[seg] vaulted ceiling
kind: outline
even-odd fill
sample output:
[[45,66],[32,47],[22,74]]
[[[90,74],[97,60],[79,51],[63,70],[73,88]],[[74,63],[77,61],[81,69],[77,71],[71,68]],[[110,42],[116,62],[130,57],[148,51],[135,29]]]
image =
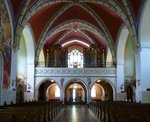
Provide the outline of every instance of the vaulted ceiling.
[[[74,39],[80,40],[88,44],[88,45],[95,44],[103,48],[109,47],[114,50],[117,37],[120,28],[122,24],[126,23],[127,18],[129,23],[135,25],[135,29],[139,28],[138,27],[138,21],[144,0],[125,0],[110,0],[105,0],[107,1],[102,0],[96,1],[98,0],[8,0],[10,4],[12,10],[12,14],[14,21],[14,25],[17,33],[18,21],[21,23],[30,24],[32,28],[35,39],[35,42],[39,48],[48,48],[56,44],[63,44]],[[66,47],[74,45],[79,45],[86,48],[86,46],[79,42],[72,42],[65,46]],[[132,19],[127,17],[132,14]],[[22,18],[19,16],[23,16]]]

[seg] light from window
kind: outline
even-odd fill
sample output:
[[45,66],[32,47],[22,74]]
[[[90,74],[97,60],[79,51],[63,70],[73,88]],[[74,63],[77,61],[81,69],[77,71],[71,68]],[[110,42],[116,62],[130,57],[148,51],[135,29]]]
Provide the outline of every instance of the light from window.
[[68,53],[68,67],[71,68],[83,68],[83,53],[76,49],[72,50],[72,51]]
[[73,92],[73,102],[75,102],[76,94],[76,89],[74,87]]
[[55,97],[60,97],[60,90],[58,86],[56,86],[55,91]]
[[91,97],[96,97],[96,89],[94,85],[91,90]]

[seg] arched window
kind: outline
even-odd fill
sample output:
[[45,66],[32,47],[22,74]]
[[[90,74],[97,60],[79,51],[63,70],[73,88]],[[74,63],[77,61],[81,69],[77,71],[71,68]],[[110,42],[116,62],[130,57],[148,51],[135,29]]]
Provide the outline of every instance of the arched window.
[[91,97],[96,97],[96,90],[95,86],[93,86],[91,92]]
[[68,53],[68,68],[83,68],[83,53],[76,49],[72,50],[72,51]]
[[58,86],[56,86],[55,91],[55,97],[60,97],[60,90]]

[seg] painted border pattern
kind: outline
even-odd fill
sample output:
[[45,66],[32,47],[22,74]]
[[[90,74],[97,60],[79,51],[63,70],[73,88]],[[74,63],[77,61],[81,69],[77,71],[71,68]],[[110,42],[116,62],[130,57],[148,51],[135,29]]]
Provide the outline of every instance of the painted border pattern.
[[73,76],[71,77],[78,76],[116,76],[116,68],[36,68],[35,72],[35,76]]

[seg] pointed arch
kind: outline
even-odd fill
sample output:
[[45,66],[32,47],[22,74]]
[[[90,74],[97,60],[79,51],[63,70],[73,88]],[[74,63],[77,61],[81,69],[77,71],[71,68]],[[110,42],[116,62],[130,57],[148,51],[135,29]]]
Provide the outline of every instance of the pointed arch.
[[[32,31],[32,27],[31,29],[30,25],[26,25],[23,30],[23,33],[25,40],[26,47],[27,51],[26,49],[27,53],[27,83],[29,83],[32,87],[33,88],[34,88],[34,71],[35,63],[34,65],[35,59],[35,43],[34,43],[35,41],[34,36]],[[33,89],[31,90],[33,93]]]
[[83,20],[77,19],[72,19],[74,20],[69,20],[64,22],[57,26],[46,34],[47,35],[43,38],[38,46],[36,56],[36,61],[37,63],[40,51],[48,38],[49,38],[54,34],[61,31],[66,29],[68,30],[72,30],[72,28],[67,26],[74,23],[82,24],[82,27],[78,27],[78,29],[91,31],[92,32],[94,33],[103,39],[105,41],[102,43],[106,43],[107,46],[108,44],[109,50],[110,48],[112,54],[113,62],[116,62],[116,57],[114,49],[110,42],[108,42],[107,37],[104,32],[103,32],[99,29],[93,25]]
[[116,56],[117,60],[117,65],[116,63],[117,67],[117,91],[118,93],[122,91],[123,90],[124,90],[124,86],[123,89],[121,89],[120,88],[121,85],[124,84],[124,63],[125,51],[125,47],[126,43],[129,33],[129,31],[126,25],[122,25],[120,29],[120,33],[119,31],[117,42],[118,42],[116,46],[117,48]]
[[117,64],[124,64],[124,59],[125,55],[124,57],[125,51],[125,47],[126,43],[129,33],[129,31],[126,25],[122,25],[120,29],[120,31],[118,35],[117,42],[118,42],[116,46],[117,48],[117,54],[116,52],[117,60]]
[[32,31],[32,27],[31,29],[30,25],[26,25],[23,30],[21,37],[19,50],[17,52],[17,77],[19,78],[23,78],[24,83],[27,85],[27,89],[25,90],[28,92],[25,92],[25,100],[33,100],[34,96],[34,74],[35,62],[34,64],[35,60],[35,45],[34,36]]

